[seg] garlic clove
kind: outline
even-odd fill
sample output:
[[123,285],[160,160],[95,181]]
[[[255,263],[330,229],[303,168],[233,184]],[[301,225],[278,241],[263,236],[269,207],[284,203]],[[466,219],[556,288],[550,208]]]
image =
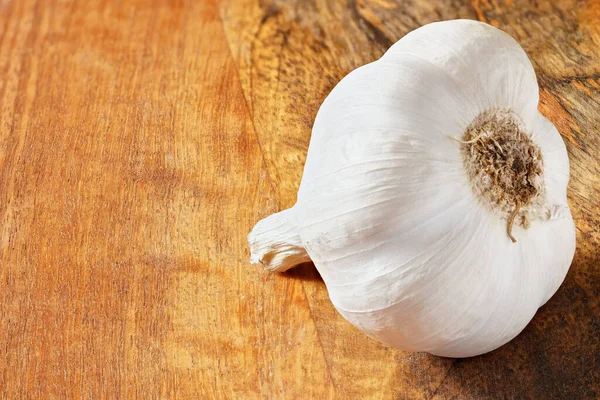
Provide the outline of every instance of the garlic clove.
[[541,149],[544,162],[546,192],[550,204],[555,205],[567,205],[567,189],[569,177],[569,161],[565,145],[560,135],[552,123],[540,114],[538,114],[538,120],[533,133],[534,140],[538,143]]
[[525,52],[511,36],[489,25],[469,20],[455,20],[450,23],[444,22],[433,23],[412,31],[391,47],[381,60],[402,61],[407,54],[415,55],[427,62],[435,65],[459,83],[463,97],[473,99],[480,108],[469,116],[471,121],[482,111],[497,108],[504,108],[508,105],[521,117],[526,127],[531,130],[536,121],[539,92],[534,70]]
[[440,160],[447,160],[452,164],[459,156],[456,146],[448,140],[448,135],[459,135],[470,121],[471,115],[477,111],[477,105],[469,98],[459,100],[461,88],[449,76],[439,73],[438,66],[424,65],[419,59],[409,59],[399,63],[376,62],[362,67],[352,72],[340,82],[323,103],[316,118],[306,163],[304,176],[298,196],[301,202],[309,186],[321,176],[335,173],[346,165],[352,165],[363,147],[373,141],[378,142],[379,150],[371,147],[369,156],[378,157],[394,151],[394,147],[388,150],[385,146],[394,146],[394,141],[403,137],[419,146],[428,146],[429,152]]

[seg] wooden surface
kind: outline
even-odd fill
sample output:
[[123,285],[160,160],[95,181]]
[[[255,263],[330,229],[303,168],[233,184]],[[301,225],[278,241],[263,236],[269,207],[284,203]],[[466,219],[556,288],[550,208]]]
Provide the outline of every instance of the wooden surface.
[[[358,399],[550,399],[600,399],[600,39],[600,3],[596,1],[374,0],[198,0],[0,0],[0,399],[200,399]],[[330,303],[325,286],[311,264],[277,277],[249,264],[245,236],[258,219],[294,203],[316,110],[329,91],[349,71],[380,56],[392,42],[425,23],[452,18],[481,19],[508,31],[525,47],[539,75],[542,111],[562,132],[571,158],[570,202],[577,227],[578,249],[564,285],[519,337],[495,352],[471,359],[455,360],[391,350],[365,337],[340,317]]]

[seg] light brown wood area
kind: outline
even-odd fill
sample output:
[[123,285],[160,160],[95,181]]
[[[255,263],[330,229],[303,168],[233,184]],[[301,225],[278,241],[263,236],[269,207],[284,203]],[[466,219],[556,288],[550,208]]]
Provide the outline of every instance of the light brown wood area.
[[[600,398],[600,25],[600,3],[592,0],[528,1],[442,0],[280,0],[0,0],[0,399],[569,399]],[[366,338],[337,314],[314,267],[309,264],[283,275],[270,275],[249,264],[246,236],[256,220],[294,204],[315,113],[328,92],[347,72],[380,56],[399,37],[428,22],[455,18],[481,19],[508,31],[525,47],[537,71],[541,89],[541,110],[561,131],[571,157],[570,201],[577,228],[578,249],[565,283],[518,338],[493,353],[471,359],[455,360],[397,351]]]

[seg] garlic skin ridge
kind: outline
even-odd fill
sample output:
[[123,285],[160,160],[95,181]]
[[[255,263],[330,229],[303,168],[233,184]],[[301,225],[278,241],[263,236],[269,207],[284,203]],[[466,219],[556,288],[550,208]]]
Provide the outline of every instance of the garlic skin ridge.
[[[312,259],[327,287],[332,302],[343,317],[369,336],[385,344],[409,351],[423,351],[447,357],[468,357],[492,351],[518,335],[563,282],[575,252],[575,228],[567,203],[569,163],[565,146],[556,128],[538,112],[539,91],[533,67],[524,51],[511,36],[487,24],[465,19],[428,24],[406,35],[376,61],[350,72],[331,92],[317,113],[296,205],[259,222],[248,237],[253,263],[260,262],[270,271],[282,271]],[[461,145],[448,137],[462,138],[468,126],[482,114],[496,111],[514,113],[531,141],[541,153],[543,189],[530,205],[533,220],[512,226],[515,244],[508,237],[506,209],[495,209],[478,196],[465,166]]]

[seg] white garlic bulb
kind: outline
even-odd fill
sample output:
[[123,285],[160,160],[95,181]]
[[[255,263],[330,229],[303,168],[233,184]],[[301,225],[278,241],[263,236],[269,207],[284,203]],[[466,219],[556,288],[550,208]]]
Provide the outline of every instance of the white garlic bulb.
[[401,349],[452,357],[467,357],[489,352],[509,341],[525,328],[539,307],[553,295],[565,277],[575,251],[575,228],[567,203],[566,192],[570,169],[565,145],[555,127],[538,112],[539,91],[533,67],[524,51],[511,36],[489,25],[475,21],[459,20],[428,24],[408,34],[390,48],[380,60],[354,70],[337,85],[322,104],[315,121],[296,206],[260,221],[249,235],[252,262],[261,262],[268,271],[282,271],[311,259],[326,283],[332,302],[343,317],[372,338]]

